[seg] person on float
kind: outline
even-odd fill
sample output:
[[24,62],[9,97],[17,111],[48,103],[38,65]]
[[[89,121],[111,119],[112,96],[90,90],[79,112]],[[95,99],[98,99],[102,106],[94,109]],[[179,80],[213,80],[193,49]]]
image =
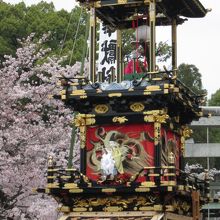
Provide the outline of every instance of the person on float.
[[129,57],[130,58],[124,70],[124,79],[126,80],[130,80],[134,79],[141,78],[143,75],[148,69],[148,59],[149,55],[148,46],[150,39],[150,35],[149,26],[145,25],[144,25],[137,27],[135,32],[136,40],[131,42],[132,45],[136,47],[130,54]]

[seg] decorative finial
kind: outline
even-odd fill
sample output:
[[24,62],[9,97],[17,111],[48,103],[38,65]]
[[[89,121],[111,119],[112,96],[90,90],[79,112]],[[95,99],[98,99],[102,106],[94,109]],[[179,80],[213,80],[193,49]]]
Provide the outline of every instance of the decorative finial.
[[174,152],[170,152],[168,157],[168,161],[170,164],[174,164],[175,162],[175,157],[173,153]]
[[53,158],[52,156],[49,156],[48,161],[48,167],[53,167],[54,163]]

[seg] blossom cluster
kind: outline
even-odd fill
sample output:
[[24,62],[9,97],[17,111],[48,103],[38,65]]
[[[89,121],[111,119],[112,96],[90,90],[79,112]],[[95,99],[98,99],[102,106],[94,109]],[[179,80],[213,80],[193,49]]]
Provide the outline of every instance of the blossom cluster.
[[[79,73],[82,64],[77,63],[73,66],[61,66],[62,59],[49,58],[47,55],[49,49],[45,49],[43,45],[48,38],[46,34],[38,41],[34,40],[34,34],[20,41],[22,47],[18,49],[15,57],[5,55],[5,59],[0,68],[0,95],[1,99],[0,108],[0,195],[0,219],[56,219],[56,208],[55,201],[44,195],[34,194],[31,189],[45,186],[46,177],[47,159],[50,154],[56,159],[57,166],[66,166],[71,136],[71,125],[73,114],[61,101],[51,98],[55,94],[59,94],[60,89],[57,83],[59,76],[71,77]],[[74,158],[77,162],[77,149]]]

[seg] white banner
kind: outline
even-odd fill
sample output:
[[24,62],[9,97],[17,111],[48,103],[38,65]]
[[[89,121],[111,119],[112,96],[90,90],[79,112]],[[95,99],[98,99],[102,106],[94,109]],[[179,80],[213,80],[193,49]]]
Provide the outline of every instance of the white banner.
[[[100,24],[100,30],[99,45],[99,49],[98,68],[98,73],[101,74],[101,77],[103,81],[106,81],[112,77],[114,82],[116,80],[117,66],[116,62],[117,42],[117,35],[115,30],[115,32],[111,32],[106,26],[101,23]],[[114,76],[112,76],[112,73],[114,73]]]

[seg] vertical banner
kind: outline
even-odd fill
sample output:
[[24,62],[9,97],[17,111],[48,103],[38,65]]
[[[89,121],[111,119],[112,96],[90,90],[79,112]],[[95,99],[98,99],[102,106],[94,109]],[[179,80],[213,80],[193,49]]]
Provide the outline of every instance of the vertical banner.
[[106,26],[102,23],[100,23],[100,27],[99,46],[98,67],[98,69],[99,77],[100,81],[116,81],[117,71],[116,59],[117,47],[117,31],[113,32]]

